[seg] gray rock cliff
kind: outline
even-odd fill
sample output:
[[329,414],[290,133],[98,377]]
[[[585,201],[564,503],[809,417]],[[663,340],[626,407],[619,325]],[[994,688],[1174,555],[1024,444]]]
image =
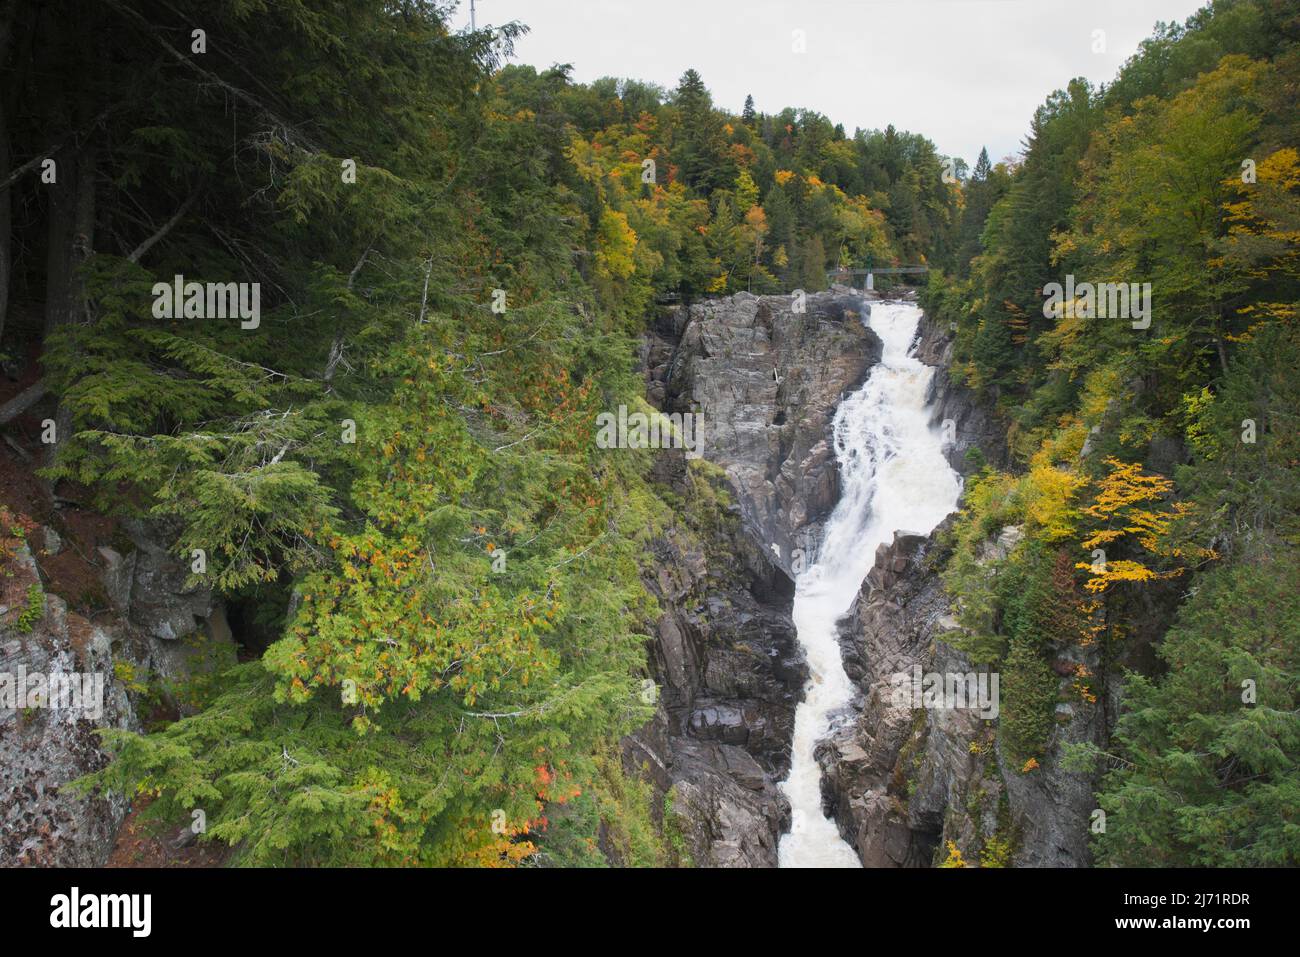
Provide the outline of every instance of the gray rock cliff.
[[868,301],[842,287],[808,296],[801,313],[792,297],[740,295],[667,311],[645,344],[644,357],[649,401],[664,411],[699,412],[705,417],[703,461],[687,465],[680,452],[660,452],[659,480],[688,502],[687,511],[704,515],[709,509],[691,497],[702,481],[722,490],[727,503],[709,528],[670,528],[656,541],[655,572],[648,583],[663,608],[649,657],[662,694],[656,720],[624,741],[625,764],[649,776],[661,793],[671,792],[673,809],[696,866],[775,867],[778,837],[789,825],[789,804],[775,785],[788,771],[794,712],[807,676],[789,615],[792,599],[791,563],[796,547],[809,548],[838,497],[837,467],[830,441],[830,424],[841,397],[859,385],[880,355],[880,341],[861,323]]

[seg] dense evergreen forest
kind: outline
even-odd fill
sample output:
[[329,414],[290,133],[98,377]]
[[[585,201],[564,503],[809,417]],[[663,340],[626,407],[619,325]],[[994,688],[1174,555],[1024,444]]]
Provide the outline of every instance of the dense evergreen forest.
[[[954,375],[1006,419],[1012,458],[969,479],[944,581],[961,609],[957,647],[1003,674],[1001,745],[1030,774],[1054,719],[1053,651],[1068,642],[1100,645],[1109,667],[1076,677],[1077,694],[1096,700],[1124,673],[1123,710],[1108,750],[1081,748],[1071,759],[1095,780],[1111,825],[1095,838],[1099,864],[1236,865],[1300,863],[1300,327],[1299,9],[1293,0],[1216,0],[1184,24],[1161,28],[1104,88],[1073,79],[1037,110],[1018,158],[947,158],[918,132],[843,129],[815,111],[748,102],[737,116],[711,102],[704,63],[670,90],[627,78],[577,84],[565,64],[543,71],[506,63],[524,26],[455,32],[444,4],[419,0],[2,2],[0,21],[0,347],[7,379],[0,429],[50,430],[40,477],[111,516],[145,516],[172,532],[174,550],[244,615],[245,661],[197,689],[189,715],[107,738],[116,760],[87,783],[147,798],[148,813],[173,821],[202,806],[208,833],[242,864],[581,865],[605,863],[598,836],[627,864],[679,864],[670,818],[619,759],[618,739],[650,718],[645,649],[656,606],[644,584],[648,539],[681,505],[650,477],[651,453],[602,456],[594,438],[598,412],[644,401],[637,343],[656,305],[717,295],[822,290],[833,269],[929,264],[923,306],[955,331]],[[156,284],[259,282],[260,317],[202,321],[158,313]],[[1100,317],[1075,302],[1045,311],[1044,288],[1070,274],[1082,282],[1151,283],[1150,323]],[[992,571],[979,561],[981,542],[1010,523],[1026,536]],[[1125,649],[1141,640],[1159,660],[1133,661]]]

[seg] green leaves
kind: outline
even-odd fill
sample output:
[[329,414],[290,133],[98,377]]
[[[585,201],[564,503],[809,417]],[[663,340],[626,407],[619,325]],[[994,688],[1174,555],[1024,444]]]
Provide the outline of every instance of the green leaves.
[[1203,577],[1158,651],[1170,671],[1155,681],[1133,676],[1126,685],[1125,713],[1115,731],[1113,747],[1124,760],[1105,776],[1099,798],[1107,814],[1108,830],[1096,840],[1100,861],[1121,866],[1295,866],[1300,859],[1300,672],[1300,604],[1295,587],[1300,570],[1294,551],[1281,554],[1259,553]]

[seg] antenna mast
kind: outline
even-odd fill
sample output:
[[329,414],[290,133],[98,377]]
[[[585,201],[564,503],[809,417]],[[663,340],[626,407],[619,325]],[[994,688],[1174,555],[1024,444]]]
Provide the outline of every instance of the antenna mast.
[[476,31],[476,21],[475,0],[470,0],[471,24],[471,30]]

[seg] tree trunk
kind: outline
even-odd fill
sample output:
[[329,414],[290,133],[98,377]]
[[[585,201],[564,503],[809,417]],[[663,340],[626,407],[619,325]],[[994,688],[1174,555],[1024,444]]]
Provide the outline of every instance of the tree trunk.
[[[11,172],[12,158],[9,115],[16,105],[16,92],[19,86],[17,65],[14,61],[14,20],[19,0],[0,0],[0,71],[6,72],[10,79],[4,94],[0,96],[0,182],[4,182]],[[2,345],[11,285],[12,263],[12,202],[9,186],[1,186],[0,191],[0,345]]]
[[[2,344],[11,284],[12,261],[11,246],[11,206],[10,188],[0,186],[0,344]],[[0,102],[0,181],[8,177],[11,165],[11,154],[6,102]]]
[[76,176],[76,157],[72,152],[57,157],[55,166],[56,183],[47,185],[49,196],[47,212],[47,245],[45,279],[45,316],[44,337],[66,320],[70,275],[68,258],[71,241],[73,210],[75,206],[73,195]]
[[[67,325],[89,321],[84,268],[94,253],[98,176],[98,153],[100,136],[93,90],[83,77],[69,77],[63,80],[63,87],[52,91],[58,119],[68,121],[68,128],[80,132],[57,156],[57,183],[42,186],[50,191],[44,341],[43,349],[48,349],[51,336]],[[55,416],[56,426],[55,442],[47,450],[46,465],[53,465],[63,443],[72,431],[71,411],[61,401]],[[67,38],[67,48],[73,55],[85,51],[92,41],[83,28]]]
[[79,271],[93,253],[96,195],[96,149],[92,138],[79,149],[64,152],[57,166],[58,183],[53,184],[49,209],[47,267],[45,339],[61,326],[73,321],[82,313],[84,299],[84,279]]

